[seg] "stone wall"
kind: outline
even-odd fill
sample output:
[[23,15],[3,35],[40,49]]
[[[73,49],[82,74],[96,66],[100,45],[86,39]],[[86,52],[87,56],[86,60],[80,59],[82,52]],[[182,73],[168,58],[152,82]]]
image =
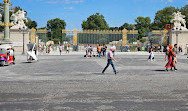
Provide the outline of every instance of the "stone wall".
[[[16,29],[17,30],[10,30],[10,39],[13,44],[15,51],[16,52],[23,52],[23,31],[20,31]],[[27,44],[28,44],[30,40],[29,41],[30,34],[29,36],[29,31],[24,31],[24,48],[26,53]],[[0,38],[4,36],[4,32],[0,32]]]
[[29,31],[26,31],[22,32],[24,31],[14,30],[10,30],[10,39],[13,43],[14,48],[16,52],[22,52],[23,50],[23,32],[24,34],[24,47],[26,53],[27,44],[29,43]]

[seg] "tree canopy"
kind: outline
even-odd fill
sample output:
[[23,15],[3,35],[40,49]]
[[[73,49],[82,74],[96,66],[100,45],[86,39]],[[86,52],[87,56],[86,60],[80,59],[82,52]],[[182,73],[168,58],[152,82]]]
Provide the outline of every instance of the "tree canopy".
[[136,29],[137,29],[139,34],[138,35],[138,39],[140,39],[145,36],[146,33],[150,31],[151,31],[151,21],[150,17],[137,17],[137,19],[135,19],[136,25]]
[[66,25],[66,22],[65,21],[60,19],[61,18],[54,18],[56,19],[52,19],[47,22],[47,26],[48,34],[49,39],[53,40],[53,39],[57,40],[57,39],[62,42],[63,39],[66,39],[64,38],[62,38],[62,29],[65,29]]
[[36,21],[32,21],[30,18],[26,18],[28,19],[28,22],[26,22],[26,25],[29,29],[34,28],[36,29],[37,25],[37,22]]
[[152,25],[152,29],[157,30],[163,30],[164,29],[166,24],[171,24],[171,21],[173,18],[172,14],[177,11],[179,10],[174,7],[167,7],[163,9],[156,12],[158,13],[155,14],[155,18],[154,21]]
[[89,16],[86,21],[84,20],[82,24],[82,28],[84,29],[97,30],[105,30],[109,29],[109,26],[104,18],[104,16],[99,14],[100,13],[96,13],[96,14]]
[[125,23],[120,27],[118,28],[121,30],[125,29],[129,30],[133,30],[135,26],[132,24]]
[[188,29],[188,5],[184,5],[186,6],[182,7],[180,11],[182,12],[182,14],[186,16],[185,18],[186,22],[186,26]]
[[48,21],[47,22],[47,28],[48,30],[57,29],[65,29],[66,25],[66,22],[65,21],[60,19],[61,18],[54,18],[56,19],[52,19]]

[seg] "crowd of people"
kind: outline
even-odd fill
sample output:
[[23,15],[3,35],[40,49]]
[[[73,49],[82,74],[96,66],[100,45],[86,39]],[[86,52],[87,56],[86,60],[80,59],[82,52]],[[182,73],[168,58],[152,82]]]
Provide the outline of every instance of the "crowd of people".
[[[177,61],[177,54],[180,53],[181,53],[181,49],[177,47],[177,44],[173,45],[175,46],[169,45],[165,51],[164,50],[165,54],[165,60],[166,62],[168,57],[168,61],[166,65],[165,64],[166,70],[167,71],[169,71],[169,67],[173,72],[173,67],[175,72],[177,69],[176,67],[178,62]],[[153,51],[154,47],[151,47],[149,51],[150,55],[149,54],[148,60],[149,60],[153,61],[154,59],[154,55]]]
[[66,54],[69,53],[70,45],[69,44],[63,45],[61,44],[58,46],[59,50],[61,56],[62,51],[65,51]]
[[[114,59],[116,48],[116,46],[115,45],[111,46],[110,50],[107,54],[107,45],[103,44],[99,44],[99,45],[95,47],[96,49],[94,52],[94,46],[93,46],[89,44],[84,46],[86,53],[85,57],[99,57],[106,56],[108,60],[107,63],[107,65],[102,72],[103,73],[104,73],[106,69],[107,69],[109,65],[112,65],[115,74],[117,73],[114,66],[113,61],[118,62]],[[165,54],[165,60],[166,62],[168,57],[168,61],[166,65],[165,64],[166,70],[167,71],[169,71],[169,67],[172,70],[176,71],[178,69],[176,68],[177,62],[177,54],[182,52],[182,48],[180,46],[178,47],[176,43],[174,46],[170,45],[171,46],[164,47],[158,46],[158,52],[164,52]],[[58,48],[61,55],[64,50],[66,52],[64,53],[69,53],[70,45],[68,44],[61,44],[59,45],[47,45],[49,46],[41,45],[39,47],[39,51],[45,53],[50,53],[52,51],[57,51]],[[154,53],[154,49],[156,53],[156,47],[150,46],[151,47],[147,47],[149,51],[148,52],[150,53],[148,59],[148,60],[153,61],[155,60]]]
[[58,51],[59,50],[61,56],[62,51],[66,51],[64,52],[69,53],[70,45],[68,44],[59,44],[61,45],[55,44],[51,44],[49,45],[39,45],[39,49],[38,49],[40,53],[47,54],[49,54],[53,51]]
[[[90,57],[94,56],[95,58],[95,56],[99,57],[106,56],[107,50],[107,45],[103,44],[101,44],[103,45],[99,44],[96,49],[98,50],[96,50],[97,54],[95,54],[94,49],[94,47],[93,46],[88,44],[89,45],[85,45],[85,49],[86,53],[85,57]],[[114,44],[113,47],[115,50],[112,52],[114,53],[116,49],[116,47]]]

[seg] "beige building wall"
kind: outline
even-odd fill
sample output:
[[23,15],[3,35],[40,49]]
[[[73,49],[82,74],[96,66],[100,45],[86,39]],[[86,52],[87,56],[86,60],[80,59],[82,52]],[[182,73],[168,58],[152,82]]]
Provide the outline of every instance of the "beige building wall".
[[[19,30],[10,30],[10,39],[13,44],[15,51],[16,52],[22,52],[23,50],[23,31],[20,32]],[[24,34],[24,42],[25,46],[24,44],[25,48],[24,46],[25,50],[26,51],[27,44],[28,44],[30,40],[29,41],[30,34],[29,36],[29,31],[25,31]],[[4,36],[4,32],[1,32],[0,35],[0,37],[3,37]]]
[[169,35],[170,33],[169,38],[169,44],[171,45],[178,44],[178,48],[180,46],[182,46],[183,52],[183,54],[186,54],[187,52],[188,38],[188,30],[183,30],[182,32],[181,30],[179,34],[178,32],[178,36],[176,36],[176,32],[170,31]]

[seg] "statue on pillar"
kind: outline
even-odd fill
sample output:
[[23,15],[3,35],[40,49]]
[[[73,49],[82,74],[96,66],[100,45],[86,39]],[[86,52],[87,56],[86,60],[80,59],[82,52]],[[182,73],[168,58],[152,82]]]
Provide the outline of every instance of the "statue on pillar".
[[10,29],[18,29],[23,27],[27,28],[24,22],[25,21],[27,21],[27,18],[25,16],[26,12],[24,10],[20,10],[18,11],[14,14],[12,14],[11,19],[12,21],[13,19],[13,22],[14,26]]
[[176,29],[181,30],[179,29],[183,30],[187,30],[186,26],[186,22],[184,18],[186,17],[180,13],[182,12],[177,11],[179,12],[176,13],[175,11],[173,14],[174,17],[171,21],[171,23],[174,23],[174,25],[173,29]]

